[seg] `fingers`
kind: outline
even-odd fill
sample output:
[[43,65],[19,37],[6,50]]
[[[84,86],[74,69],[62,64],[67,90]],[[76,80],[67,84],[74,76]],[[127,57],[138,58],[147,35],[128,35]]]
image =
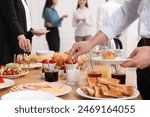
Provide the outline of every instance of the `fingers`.
[[70,55],[72,58],[73,59],[77,59],[79,55],[80,56],[82,53],[79,43],[75,43],[70,51]]
[[30,40],[28,39],[20,39],[19,41],[19,45],[22,50],[26,52],[31,52],[31,47]]
[[133,59],[129,61],[122,64],[121,66],[126,67],[136,67],[137,62],[136,59],[137,58],[131,58]]
[[70,56],[74,56],[74,54],[78,51],[77,44],[76,42],[75,45],[74,43],[70,51]]
[[137,53],[138,52],[138,48],[137,48],[130,54],[129,58],[133,58]]

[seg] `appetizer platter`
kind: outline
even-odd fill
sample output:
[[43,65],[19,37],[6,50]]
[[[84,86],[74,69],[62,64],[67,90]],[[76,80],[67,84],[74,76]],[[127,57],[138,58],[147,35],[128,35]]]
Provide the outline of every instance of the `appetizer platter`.
[[66,70],[66,67],[72,67],[72,66],[76,68],[76,67],[84,65],[87,59],[85,55],[79,56],[77,60],[75,61],[73,61],[69,55],[69,53],[67,52],[63,52],[65,53],[58,53],[52,54],[54,55],[50,58],[46,59],[45,58],[42,62],[43,65],[47,65],[47,67],[49,62],[50,66],[52,63],[54,65],[55,63],[55,67],[60,70]]
[[3,66],[4,70],[2,76],[5,78],[9,78],[13,79],[14,78],[18,78],[26,75],[30,72],[26,69],[23,69],[19,67],[14,64],[8,64],[10,65]]
[[73,90],[72,89],[70,86],[57,82],[50,83],[48,82],[42,82],[40,83],[32,83],[22,84],[11,88],[10,91],[13,92],[19,91],[30,90],[40,91],[50,93],[56,96],[61,96],[69,93]]
[[79,95],[86,98],[91,99],[97,99],[101,100],[106,99],[131,99],[135,98],[139,96],[139,91],[135,88],[134,87],[125,85],[119,84],[119,80],[118,79],[110,78],[95,78],[89,77],[87,78],[88,84],[87,86],[83,86],[77,89],[76,92]]
[[42,67],[42,64],[37,62],[37,61],[34,55],[22,54],[18,54],[20,55],[14,56],[14,64],[22,68],[32,69]]

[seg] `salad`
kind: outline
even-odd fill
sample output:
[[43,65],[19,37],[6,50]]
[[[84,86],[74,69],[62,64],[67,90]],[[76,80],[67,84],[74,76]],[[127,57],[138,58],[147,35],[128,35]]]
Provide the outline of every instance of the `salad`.
[[9,64],[11,65],[6,65],[4,68],[3,76],[4,75],[16,75],[23,74],[29,71],[24,69],[23,69],[13,64]]

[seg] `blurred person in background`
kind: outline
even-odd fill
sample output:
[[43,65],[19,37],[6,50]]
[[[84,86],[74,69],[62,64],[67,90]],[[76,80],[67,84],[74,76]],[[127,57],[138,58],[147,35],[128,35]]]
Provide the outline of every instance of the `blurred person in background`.
[[76,11],[73,14],[73,27],[77,28],[75,30],[75,41],[77,42],[81,41],[85,41],[91,38],[92,38],[93,31],[92,30],[93,23],[92,14],[88,6],[88,1],[86,0],[78,0],[78,3]]
[[61,27],[63,19],[69,17],[66,15],[61,16],[63,17],[59,17],[57,10],[55,8],[58,2],[58,0],[46,0],[46,1],[43,12],[43,16],[45,23],[45,27],[48,28],[46,29],[51,31],[46,34],[46,39],[48,43],[49,49],[50,50],[52,50],[58,52],[60,51],[60,42],[59,29],[57,28]]
[[[97,32],[107,20],[110,16],[111,18],[111,15],[119,9],[121,5],[118,3],[117,4],[117,0],[106,0],[106,3],[105,3],[99,6],[101,7],[98,8],[97,17]],[[100,45],[100,48],[104,48],[105,50],[105,48],[114,49],[122,49],[122,44],[120,40],[118,40],[119,36],[115,37],[115,39],[107,40],[109,41],[104,44]]]

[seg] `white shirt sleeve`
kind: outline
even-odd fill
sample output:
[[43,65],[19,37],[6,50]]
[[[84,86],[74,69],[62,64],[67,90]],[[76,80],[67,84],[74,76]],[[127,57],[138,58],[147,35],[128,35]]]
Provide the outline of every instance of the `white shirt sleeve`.
[[123,5],[107,20],[101,28],[100,31],[104,33],[108,38],[108,39],[112,39],[117,35],[121,33],[125,28],[133,22],[139,17],[138,10],[139,5],[141,1],[142,0],[127,0],[129,1],[125,1]]
[[97,14],[97,29],[99,30],[102,26],[105,21],[106,20],[104,11],[103,10],[102,6],[100,7],[99,8]]

